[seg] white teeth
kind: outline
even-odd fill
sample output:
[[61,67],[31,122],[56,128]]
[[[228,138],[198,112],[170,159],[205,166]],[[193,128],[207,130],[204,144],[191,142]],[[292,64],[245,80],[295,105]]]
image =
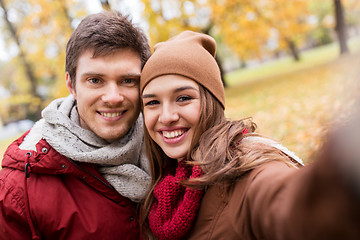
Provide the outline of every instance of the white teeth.
[[105,117],[111,118],[120,116],[122,114],[120,112],[112,113],[108,113],[100,112],[101,115]]
[[174,131],[162,131],[162,133],[164,137],[169,139],[171,138],[175,138],[180,136],[184,134],[185,131],[183,130],[176,130]]

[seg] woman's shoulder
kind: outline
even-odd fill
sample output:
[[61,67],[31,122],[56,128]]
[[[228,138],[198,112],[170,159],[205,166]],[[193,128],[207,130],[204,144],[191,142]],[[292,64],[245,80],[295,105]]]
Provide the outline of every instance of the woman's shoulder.
[[[266,162],[240,176],[235,179],[231,180],[225,180],[212,185],[208,186],[205,192],[206,198],[211,199],[207,204],[216,204],[216,202],[225,202],[232,198],[232,194],[240,194],[245,195],[247,191],[253,184],[257,185],[259,181],[260,182],[264,182],[270,184],[274,183],[278,180],[289,177],[295,171],[297,171],[297,169],[290,166],[282,161],[273,160],[273,161]],[[266,186],[267,184],[263,185]]]
[[[202,200],[196,221],[190,239],[201,236],[200,239],[220,239],[225,235],[230,239],[237,239],[241,238],[249,239],[250,233],[250,228],[245,227],[249,222],[248,210],[246,207],[249,199],[254,199],[251,195],[262,194],[262,193],[254,191],[259,185],[257,181],[264,183],[262,186],[266,188],[272,184],[270,181],[276,177],[284,176],[296,169],[290,167],[282,161],[273,161],[262,164],[238,178],[231,181],[224,181],[208,186]],[[257,189],[260,191],[264,191],[264,189]],[[240,225],[244,227],[241,228],[237,227]]]
[[250,155],[256,155],[256,151],[257,152],[264,155],[261,156],[265,157],[270,154],[275,159],[273,156],[276,156],[276,153],[280,153],[282,156],[286,156],[294,166],[299,167],[304,165],[303,161],[294,153],[280,143],[270,138],[264,136],[252,134],[246,134],[241,140],[237,141],[236,146],[241,149],[243,153],[250,153]]
[[302,159],[299,158],[295,153],[291,151],[287,148],[278,142],[269,138],[268,138],[261,136],[248,136],[250,137],[245,137],[242,141],[248,142],[251,143],[258,143],[267,145],[275,148],[281,151],[289,157],[291,158],[298,163],[302,165],[304,165]]

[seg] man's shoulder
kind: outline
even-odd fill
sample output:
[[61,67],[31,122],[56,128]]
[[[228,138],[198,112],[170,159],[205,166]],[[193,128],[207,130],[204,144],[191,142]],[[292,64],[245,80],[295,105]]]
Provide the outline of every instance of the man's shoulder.
[[22,188],[23,188],[25,176],[25,172],[21,169],[17,169],[12,167],[3,166],[0,170],[0,186],[2,190],[8,190],[19,187]]
[[21,213],[22,212],[24,211],[24,193],[23,195],[24,189],[24,172],[15,169],[9,168],[2,168],[0,171],[0,201],[4,204],[9,203],[7,204],[13,205],[14,208],[18,209],[17,211]]

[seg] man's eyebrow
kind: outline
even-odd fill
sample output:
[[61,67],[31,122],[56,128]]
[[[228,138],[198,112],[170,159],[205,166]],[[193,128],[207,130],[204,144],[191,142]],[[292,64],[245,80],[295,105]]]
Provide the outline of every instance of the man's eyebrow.
[[[102,77],[106,76],[106,74],[95,72],[86,72],[81,74],[81,77],[93,76]],[[141,74],[139,73],[130,73],[126,74],[120,75],[120,78],[140,78]]]
[[140,78],[141,74],[139,73],[131,73],[122,75],[120,76],[124,77],[135,77]]
[[100,73],[94,72],[86,72],[81,74],[82,77],[89,76],[100,76],[101,77],[105,75]]

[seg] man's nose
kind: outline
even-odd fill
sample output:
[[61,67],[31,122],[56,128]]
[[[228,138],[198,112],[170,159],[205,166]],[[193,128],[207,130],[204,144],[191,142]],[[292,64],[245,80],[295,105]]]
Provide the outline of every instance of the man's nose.
[[120,103],[124,101],[124,98],[123,94],[119,88],[115,85],[111,85],[105,89],[103,90],[105,90],[102,97],[102,101],[110,105],[115,105]]

